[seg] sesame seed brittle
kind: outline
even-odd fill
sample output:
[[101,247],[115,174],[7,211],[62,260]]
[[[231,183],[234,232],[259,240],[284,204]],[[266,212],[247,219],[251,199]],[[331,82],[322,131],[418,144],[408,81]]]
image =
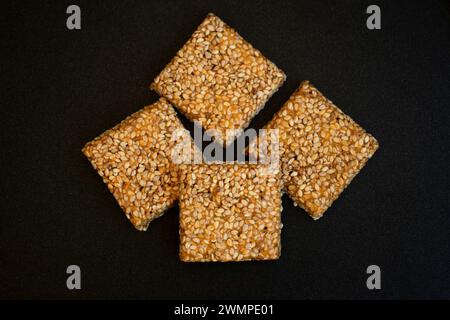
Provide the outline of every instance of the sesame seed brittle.
[[179,185],[177,166],[172,162],[171,153],[176,141],[171,138],[174,131],[183,127],[173,108],[163,97],[159,101],[138,111],[87,144],[82,151],[102,178],[132,224],[139,230],[146,230],[152,220],[162,215],[165,211],[177,202]]
[[192,121],[199,121],[205,130],[215,130],[216,142],[228,144],[232,143],[237,132],[232,130],[245,129],[251,120],[264,106],[267,101],[282,84],[286,77],[283,71],[265,57],[234,30],[213,14],[209,14],[187,42],[178,52],[172,60],[154,80],[150,87],[166,98]]
[[180,211],[180,260],[188,262],[262,260],[278,259],[281,252],[280,236],[282,227],[281,220],[281,190],[279,173],[268,173],[267,168],[261,165],[245,164],[206,164],[187,166],[183,166],[182,173],[179,203]]
[[[312,85],[308,81],[304,81],[272,119],[264,128],[269,129],[279,129],[281,166],[282,171],[283,189],[294,200],[295,204],[307,211],[312,218],[317,219],[321,217],[372,156],[379,146],[377,140],[345,114]],[[254,141],[252,148],[256,147]]]

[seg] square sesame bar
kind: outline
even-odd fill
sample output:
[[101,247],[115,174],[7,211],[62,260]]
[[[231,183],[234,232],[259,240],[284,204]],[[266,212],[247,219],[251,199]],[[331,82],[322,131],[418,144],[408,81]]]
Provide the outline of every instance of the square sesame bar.
[[177,202],[179,184],[177,166],[172,162],[171,151],[177,140],[172,139],[173,132],[178,129],[184,129],[174,110],[175,109],[162,97],[159,101],[138,111],[87,144],[82,151],[102,178],[135,228],[142,231],[146,230],[150,222],[161,215],[170,207]]
[[316,219],[320,218],[361,169],[378,148],[378,141],[345,114],[312,85],[308,81],[304,81],[268,124],[265,128],[279,130],[279,148],[284,189],[297,205],[307,211],[312,218]]
[[150,87],[159,94],[165,97],[192,121],[198,121],[205,130],[216,130],[215,141],[228,145],[232,143],[239,130],[246,128],[251,120],[264,106],[266,102],[278,89],[282,84],[286,77],[283,71],[265,57],[234,30],[213,14],[208,14],[206,18],[172,60],[154,80]]
[[180,214],[180,260],[187,262],[262,260],[278,259],[281,251],[280,237],[282,225],[281,220],[281,183],[279,171],[275,173],[267,173],[267,168],[261,165],[249,164],[223,163],[225,164],[202,164],[183,167],[180,179],[181,183],[179,200]]

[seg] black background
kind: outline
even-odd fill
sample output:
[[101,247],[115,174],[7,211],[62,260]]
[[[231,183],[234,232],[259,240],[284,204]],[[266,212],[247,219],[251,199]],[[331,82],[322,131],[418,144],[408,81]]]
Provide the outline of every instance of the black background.
[[[379,1],[117,1],[93,1],[11,2],[1,8],[2,56],[2,99],[1,103],[0,298],[254,298],[364,298],[450,298],[450,252],[449,159],[450,43],[449,10],[443,2]],[[126,219],[116,202],[80,150],[85,143],[138,109],[157,100],[157,95],[148,89],[148,85],[192,33],[208,12],[214,12],[286,72],[288,79],[250,126],[262,127],[302,81],[308,79],[380,141],[380,149],[322,219],[315,222],[285,196],[283,202],[282,257],[276,262],[185,264],[178,261],[178,209],[174,208],[152,223],[147,232],[137,232]],[[369,31],[366,27],[366,7],[373,2],[382,8],[382,30]],[[66,29],[66,7],[73,2],[81,7],[82,30],[70,31]],[[73,263],[82,268],[82,290],[69,291],[66,287],[66,267]],[[371,291],[366,288],[366,267],[372,264],[380,265],[382,272],[382,290]]]

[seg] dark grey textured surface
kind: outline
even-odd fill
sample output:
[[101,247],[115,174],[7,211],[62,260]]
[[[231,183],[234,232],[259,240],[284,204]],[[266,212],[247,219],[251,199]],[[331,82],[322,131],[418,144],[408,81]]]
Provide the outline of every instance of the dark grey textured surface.
[[[450,239],[449,172],[450,31],[448,10],[441,2],[377,1],[382,10],[382,31],[368,31],[365,26],[365,8],[372,2],[360,1],[144,1],[122,2],[76,1],[82,11],[82,31],[68,31],[65,26],[67,0],[45,4],[14,2],[1,6],[2,52],[7,54],[2,74],[2,106],[0,112],[2,176],[0,182],[0,297],[5,298],[331,298],[450,298]],[[308,79],[355,120],[379,140],[381,148],[321,221],[314,222],[287,198],[283,198],[282,258],[278,261],[229,264],[183,264],[178,259],[178,216],[176,207],[151,224],[147,232],[139,233],[132,228],[102,181],[79,151],[85,143],[143,106],[156,101],[157,95],[148,89],[148,85],[186,40],[208,12],[214,12],[285,71],[289,78],[251,125],[261,128],[304,79]],[[65,268],[71,264],[81,265],[82,273],[82,291],[67,291]],[[366,266],[378,264],[382,270],[382,291],[366,290]]]

